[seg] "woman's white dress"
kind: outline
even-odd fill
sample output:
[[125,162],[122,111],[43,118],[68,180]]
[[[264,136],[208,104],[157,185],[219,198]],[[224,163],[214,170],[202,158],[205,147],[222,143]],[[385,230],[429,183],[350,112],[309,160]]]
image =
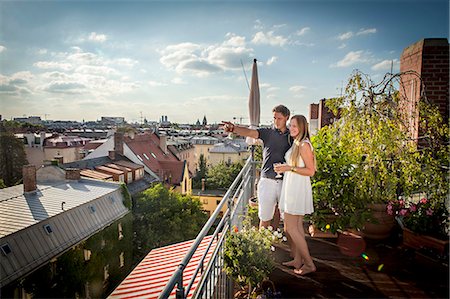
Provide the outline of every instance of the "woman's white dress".
[[[311,180],[309,176],[304,176],[291,171],[286,171],[284,174],[279,207],[281,213],[287,213],[293,215],[304,215],[313,213],[314,209],[313,204]],[[290,157],[292,152],[292,147],[286,152],[285,157],[286,161],[290,161]],[[304,167],[305,165],[303,159],[299,155],[298,167]],[[309,144],[311,143],[305,141]]]

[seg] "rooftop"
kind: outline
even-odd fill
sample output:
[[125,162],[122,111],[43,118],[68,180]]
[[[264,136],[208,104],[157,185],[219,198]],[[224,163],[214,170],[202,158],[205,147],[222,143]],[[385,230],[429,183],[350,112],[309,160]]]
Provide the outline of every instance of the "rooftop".
[[49,218],[93,200],[117,190],[120,186],[115,183],[86,179],[82,179],[78,181],[64,181],[51,184],[38,184],[37,191],[24,194],[22,184],[0,190],[0,238],[1,238]]

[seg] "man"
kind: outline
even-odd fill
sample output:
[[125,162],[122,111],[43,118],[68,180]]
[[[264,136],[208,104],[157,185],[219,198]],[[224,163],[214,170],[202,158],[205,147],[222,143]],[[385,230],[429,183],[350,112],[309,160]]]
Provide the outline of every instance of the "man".
[[256,139],[260,139],[264,142],[262,167],[261,174],[257,189],[258,197],[258,214],[260,221],[260,227],[269,227],[273,219],[273,227],[278,228],[280,216],[277,205],[280,198],[282,183],[282,177],[278,179],[273,167],[274,163],[285,163],[285,154],[292,144],[292,139],[286,125],[290,115],[289,109],[281,104],[273,108],[273,120],[274,124],[272,128],[268,128],[250,129],[246,127],[236,125],[230,122],[223,122],[225,132],[231,132],[241,136],[250,137]]

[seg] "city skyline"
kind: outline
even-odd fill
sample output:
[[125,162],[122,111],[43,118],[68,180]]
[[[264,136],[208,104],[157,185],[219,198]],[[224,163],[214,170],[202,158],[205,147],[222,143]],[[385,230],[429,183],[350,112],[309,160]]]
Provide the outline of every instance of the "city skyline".
[[137,2],[83,1],[4,1],[0,3],[1,22],[0,33],[0,113],[4,119],[24,116],[39,116],[43,119],[88,121],[98,119],[102,116],[123,116],[128,122],[140,122],[141,116],[149,120],[159,120],[163,114],[175,123],[192,123],[206,115],[209,124],[225,120],[248,122],[248,86],[253,58],[257,58],[261,98],[261,125],[270,123],[272,106],[284,103],[292,112],[308,116],[309,104],[338,95],[355,68],[370,75],[374,81],[379,81],[387,71],[398,72],[400,55],[404,48],[424,38],[448,38],[449,1],[335,1],[209,1],[141,1]]

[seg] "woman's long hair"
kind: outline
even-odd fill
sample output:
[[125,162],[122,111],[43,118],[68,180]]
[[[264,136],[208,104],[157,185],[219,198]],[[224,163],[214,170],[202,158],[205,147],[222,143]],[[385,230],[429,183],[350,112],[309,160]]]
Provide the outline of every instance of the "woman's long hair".
[[[308,141],[309,144],[310,142],[310,135],[308,125],[306,118],[302,115],[294,115],[291,119],[291,122],[293,118],[297,123],[299,129],[299,133],[298,135],[294,140],[294,142],[291,156],[290,157],[289,165],[296,167],[298,166],[298,163],[300,155],[300,146],[303,141]],[[314,164],[316,164],[314,152],[312,148],[311,148],[313,152],[314,158]]]

